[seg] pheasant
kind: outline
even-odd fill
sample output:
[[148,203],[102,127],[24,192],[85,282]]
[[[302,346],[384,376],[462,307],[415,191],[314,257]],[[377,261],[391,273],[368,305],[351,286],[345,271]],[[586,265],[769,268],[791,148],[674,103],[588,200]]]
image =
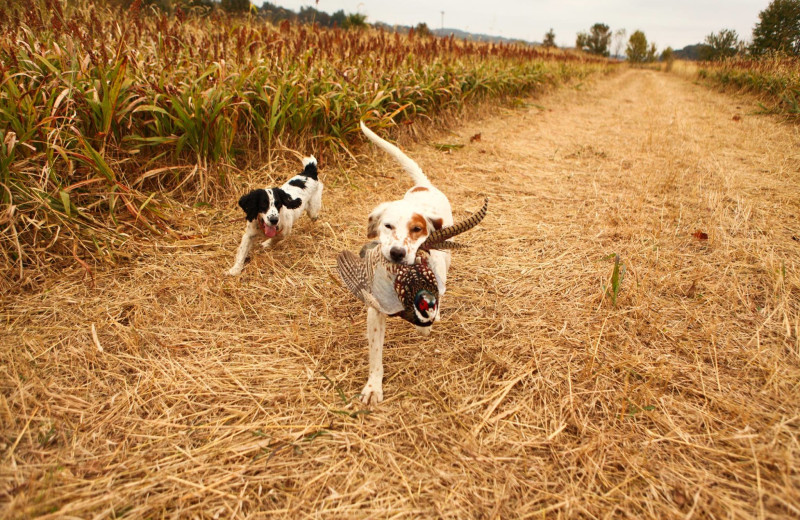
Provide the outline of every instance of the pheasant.
[[428,327],[432,325],[437,315],[439,292],[439,284],[435,274],[429,264],[430,249],[459,249],[467,247],[449,239],[474,227],[484,218],[488,207],[488,199],[485,199],[483,207],[477,212],[465,220],[432,232],[419,248],[413,265],[401,265],[387,261],[380,251],[377,241],[369,242],[363,246],[358,257],[349,251],[342,251],[337,258],[337,268],[342,279],[349,290],[364,303],[390,316],[398,316],[415,325],[422,327]]

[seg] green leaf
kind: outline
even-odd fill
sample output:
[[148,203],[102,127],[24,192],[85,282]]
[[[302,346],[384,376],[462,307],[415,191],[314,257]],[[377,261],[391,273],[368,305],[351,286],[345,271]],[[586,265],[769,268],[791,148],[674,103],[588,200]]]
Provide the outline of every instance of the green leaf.
[[61,201],[65,211],[66,215],[70,218],[72,217],[71,212],[70,194],[67,192],[61,189],[60,194]]
[[116,182],[116,175],[106,162],[99,152],[96,151],[86,140],[81,138],[80,142],[88,156],[91,158],[97,170],[111,182]]
[[322,429],[317,431],[316,431],[309,434],[305,436],[302,440],[306,442],[309,442],[320,436],[329,434],[328,430]]
[[433,146],[437,149],[441,151],[457,150],[462,148],[466,145],[462,144],[448,144],[434,143]]

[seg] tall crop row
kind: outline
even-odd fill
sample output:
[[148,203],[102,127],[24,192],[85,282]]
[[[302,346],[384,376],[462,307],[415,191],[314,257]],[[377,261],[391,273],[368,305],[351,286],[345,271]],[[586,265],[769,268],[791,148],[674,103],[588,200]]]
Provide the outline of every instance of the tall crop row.
[[111,258],[116,245],[136,229],[173,233],[163,209],[170,189],[201,198],[225,182],[224,174],[242,153],[263,153],[294,147],[324,155],[347,153],[357,137],[360,118],[379,128],[458,108],[482,98],[525,94],[539,87],[605,69],[605,62],[561,52],[549,52],[522,45],[492,45],[437,38],[424,38],[377,31],[349,31],[283,24],[277,27],[257,18],[233,18],[218,12],[181,12],[171,16],[143,8],[137,3],[123,12],[89,0],[35,0],[32,5],[19,1],[0,11],[0,242],[5,265],[13,267],[14,277],[52,255],[68,254],[83,264],[82,258]]
[[769,110],[794,116],[800,116],[800,59],[795,58],[774,56],[760,59],[746,59],[734,58],[720,62],[712,62],[704,63],[697,73],[703,79],[710,80],[722,86],[753,92],[764,96],[770,105]]

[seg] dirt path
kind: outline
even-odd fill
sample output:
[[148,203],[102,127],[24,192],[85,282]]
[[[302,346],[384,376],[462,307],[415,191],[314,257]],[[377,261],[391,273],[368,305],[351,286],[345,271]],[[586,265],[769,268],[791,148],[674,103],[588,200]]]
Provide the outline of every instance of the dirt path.
[[[423,341],[399,322],[390,323],[385,356],[385,402],[365,413],[354,400],[368,374],[363,312],[331,277],[336,251],[361,245],[368,210],[408,189],[407,177],[381,154],[346,172],[322,164],[327,191],[321,222],[301,221],[289,242],[271,254],[256,253],[240,279],[224,277],[240,234],[233,207],[208,210],[194,224],[203,239],[159,244],[129,265],[101,273],[93,290],[75,272],[45,292],[6,301],[0,384],[0,494],[9,518],[35,514],[244,517],[248,516],[337,517],[602,517],[783,517],[800,515],[800,274],[800,131],[760,114],[752,101],[716,93],[673,76],[647,71],[626,71],[609,78],[542,96],[523,109],[500,109],[434,141],[467,145],[448,154],[425,143],[405,147],[452,200],[458,216],[477,208],[484,194],[490,195],[490,212],[480,231],[463,237],[474,249],[456,253],[442,323]],[[607,291],[617,253],[624,273],[615,307]]]

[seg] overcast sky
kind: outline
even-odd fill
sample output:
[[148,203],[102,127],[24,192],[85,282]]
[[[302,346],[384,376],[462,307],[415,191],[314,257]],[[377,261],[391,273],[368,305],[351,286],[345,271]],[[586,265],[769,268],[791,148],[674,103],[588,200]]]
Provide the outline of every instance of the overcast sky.
[[690,44],[702,42],[706,35],[724,28],[735,29],[742,39],[750,40],[759,12],[768,6],[770,0],[609,0],[603,1],[581,0],[341,0],[319,0],[318,5],[312,0],[271,0],[273,4],[298,11],[301,6],[313,6],[330,13],[343,8],[346,13],[359,12],[366,15],[369,22],[381,21],[393,25],[415,25],[424,21],[430,28],[441,28],[444,10],[444,27],[539,42],[552,26],[559,46],[574,46],[577,31],[587,31],[595,23],[600,22],[610,26],[613,31],[624,27],[629,35],[638,28],[645,33],[649,42],[655,42],[660,50],[668,46],[678,49]]

